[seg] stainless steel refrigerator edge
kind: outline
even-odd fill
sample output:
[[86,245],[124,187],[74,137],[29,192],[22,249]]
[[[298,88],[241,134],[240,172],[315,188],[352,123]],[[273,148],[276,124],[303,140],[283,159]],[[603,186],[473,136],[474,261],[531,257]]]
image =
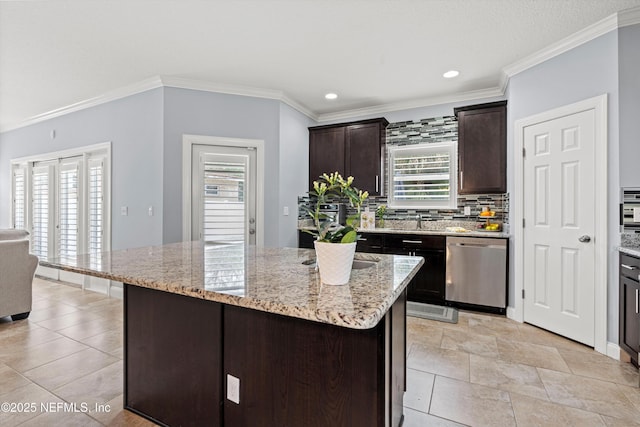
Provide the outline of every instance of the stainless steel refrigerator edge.
[[446,279],[445,300],[499,308],[506,308],[506,285],[507,239],[466,237],[447,237],[446,250]]

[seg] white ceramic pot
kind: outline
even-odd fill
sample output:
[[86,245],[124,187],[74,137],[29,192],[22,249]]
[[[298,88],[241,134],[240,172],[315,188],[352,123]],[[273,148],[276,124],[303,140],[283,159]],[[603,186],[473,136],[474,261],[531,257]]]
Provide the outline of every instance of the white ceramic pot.
[[343,285],[348,283],[351,271],[356,247],[356,243],[331,243],[314,241],[317,263],[319,270],[322,283],[328,285]]

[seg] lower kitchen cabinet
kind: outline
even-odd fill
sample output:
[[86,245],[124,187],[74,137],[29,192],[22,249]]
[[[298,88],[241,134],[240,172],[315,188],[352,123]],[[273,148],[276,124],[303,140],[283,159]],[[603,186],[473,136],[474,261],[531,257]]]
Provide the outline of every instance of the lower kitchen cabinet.
[[632,363],[638,367],[638,354],[640,350],[640,259],[626,254],[620,253],[620,278],[619,301],[619,346],[631,356]]
[[438,304],[444,303],[445,297],[445,250],[446,240],[445,236],[421,235],[386,235],[384,245],[384,253],[389,254],[422,256],[425,260],[425,264],[421,268],[412,281],[408,288],[408,301]]

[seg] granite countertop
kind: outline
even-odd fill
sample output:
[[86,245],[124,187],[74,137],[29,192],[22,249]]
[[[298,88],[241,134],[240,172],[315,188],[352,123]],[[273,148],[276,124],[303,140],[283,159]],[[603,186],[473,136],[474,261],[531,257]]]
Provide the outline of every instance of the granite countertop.
[[638,257],[640,258],[640,247],[630,247],[622,246],[618,248],[620,252],[633,256]]
[[[465,228],[469,231],[452,231],[428,229],[410,229],[388,228],[360,229],[359,228],[358,233],[371,233],[415,235],[438,235],[462,237],[477,237],[500,238],[509,238],[510,236],[508,232],[500,231],[477,231]],[[313,227],[307,226],[299,226],[298,229],[313,229]]]
[[346,285],[334,286],[321,284],[314,265],[315,251],[308,249],[286,248],[262,248],[240,245],[206,245],[200,242],[183,242],[174,244],[106,252],[96,259],[85,254],[69,260],[57,259],[41,260],[39,265],[114,280],[129,284],[252,309],[356,329],[368,329],[378,324],[424,262],[422,257],[387,255],[356,254],[356,259],[375,261],[372,267],[352,270],[350,282]]

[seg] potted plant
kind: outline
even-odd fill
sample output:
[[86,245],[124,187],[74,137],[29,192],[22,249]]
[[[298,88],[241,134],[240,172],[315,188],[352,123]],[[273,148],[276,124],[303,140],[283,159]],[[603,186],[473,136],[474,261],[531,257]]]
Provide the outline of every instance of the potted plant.
[[[309,192],[311,199],[315,199],[315,207],[305,208],[313,220],[313,228],[305,231],[317,237],[314,243],[316,254],[316,262],[319,269],[322,283],[330,285],[339,285],[346,284],[349,280],[357,239],[357,230],[356,226],[362,204],[368,196],[368,192],[359,190],[352,185],[354,178],[350,176],[346,180],[337,172],[330,174],[323,174],[318,181],[313,181],[313,190]],[[321,212],[320,205],[338,201],[348,201],[350,205],[356,209],[356,214],[348,217],[345,226],[337,226],[329,221],[327,215]]]

